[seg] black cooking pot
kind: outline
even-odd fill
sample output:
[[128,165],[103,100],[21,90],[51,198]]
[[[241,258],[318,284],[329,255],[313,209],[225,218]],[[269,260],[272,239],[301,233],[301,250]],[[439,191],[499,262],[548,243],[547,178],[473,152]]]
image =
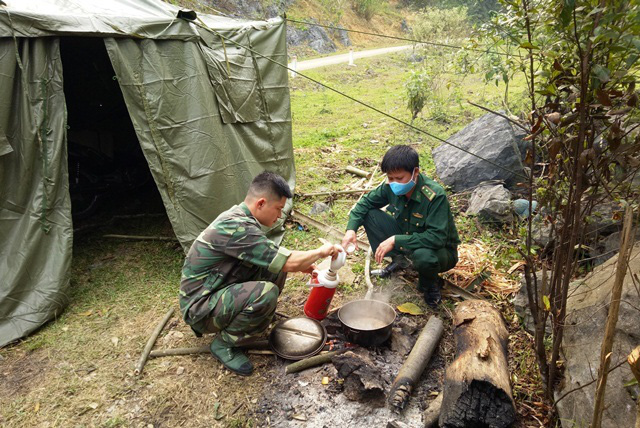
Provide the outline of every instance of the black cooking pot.
[[374,300],[355,300],[344,305],[338,312],[338,317],[342,325],[345,336],[350,342],[359,344],[366,347],[375,346],[379,346],[389,339],[392,331],[392,326],[396,318],[396,313],[393,307],[385,303]]

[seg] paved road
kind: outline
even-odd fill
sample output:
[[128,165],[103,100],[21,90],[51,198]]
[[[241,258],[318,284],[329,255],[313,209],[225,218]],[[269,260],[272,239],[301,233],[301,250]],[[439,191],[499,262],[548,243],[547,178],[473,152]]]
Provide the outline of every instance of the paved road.
[[[297,64],[297,71],[301,71],[320,67],[342,63],[347,63],[349,60],[349,54],[344,54],[334,55],[310,60],[300,61]],[[404,46],[399,46],[360,51],[354,51],[353,55],[354,57],[354,62],[357,66],[357,61],[358,59],[402,51],[410,49],[414,46],[411,45],[402,45]],[[291,69],[293,64],[288,64]]]

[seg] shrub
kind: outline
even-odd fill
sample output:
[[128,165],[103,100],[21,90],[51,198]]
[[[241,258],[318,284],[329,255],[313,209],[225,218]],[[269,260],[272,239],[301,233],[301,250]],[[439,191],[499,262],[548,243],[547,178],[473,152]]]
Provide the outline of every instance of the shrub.
[[377,11],[381,5],[381,0],[353,0],[353,8],[356,13],[367,20],[370,20]]
[[464,7],[455,7],[447,9],[433,8],[428,7],[422,10],[417,16],[413,28],[413,35],[416,40],[431,41],[458,40],[467,37],[470,33],[471,26],[467,14],[467,9]]

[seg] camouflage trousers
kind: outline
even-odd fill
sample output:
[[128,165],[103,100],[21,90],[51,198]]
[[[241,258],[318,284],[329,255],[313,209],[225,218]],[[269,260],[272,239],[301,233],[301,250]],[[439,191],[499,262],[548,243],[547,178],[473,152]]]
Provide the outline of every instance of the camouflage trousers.
[[274,315],[280,290],[277,284],[267,281],[249,281],[242,283],[232,284],[214,294],[211,300],[217,303],[211,309],[210,315],[192,326],[195,331],[201,333],[218,333],[223,340],[231,345],[261,334],[267,329]]

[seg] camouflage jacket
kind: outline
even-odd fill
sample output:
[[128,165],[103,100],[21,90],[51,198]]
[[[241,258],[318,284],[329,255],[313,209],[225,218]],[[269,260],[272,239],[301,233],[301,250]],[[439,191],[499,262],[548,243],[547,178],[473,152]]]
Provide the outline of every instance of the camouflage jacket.
[[288,249],[278,246],[266,237],[257,219],[252,215],[244,202],[220,214],[198,237],[191,246],[183,265],[180,290],[180,306],[183,318],[190,326],[208,316],[218,301],[216,292],[232,284],[260,280],[273,280],[281,270],[291,253]]

